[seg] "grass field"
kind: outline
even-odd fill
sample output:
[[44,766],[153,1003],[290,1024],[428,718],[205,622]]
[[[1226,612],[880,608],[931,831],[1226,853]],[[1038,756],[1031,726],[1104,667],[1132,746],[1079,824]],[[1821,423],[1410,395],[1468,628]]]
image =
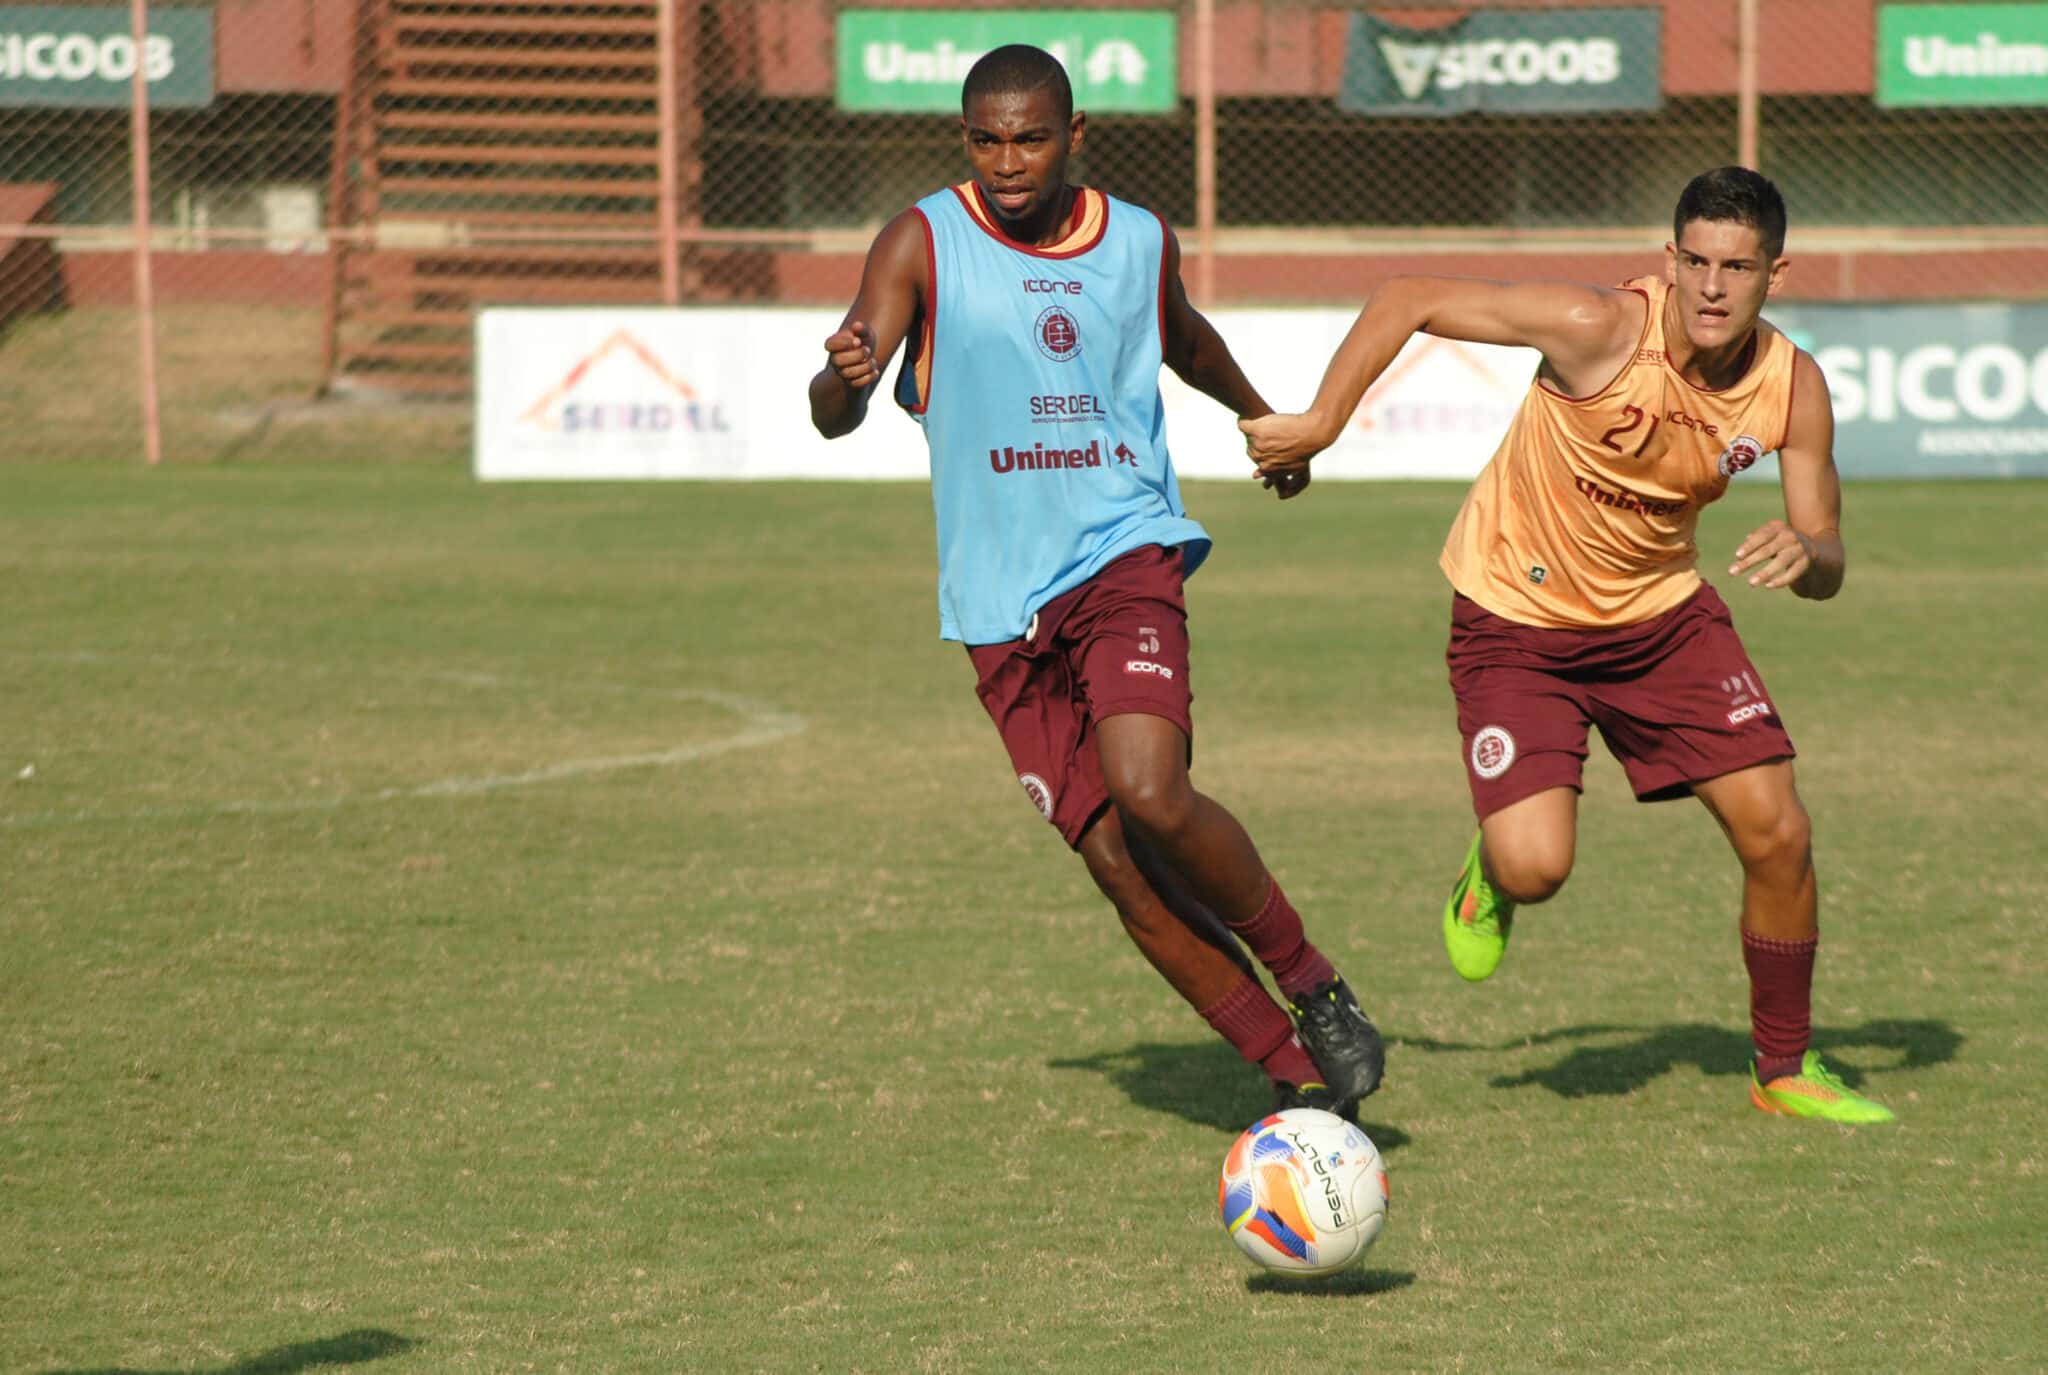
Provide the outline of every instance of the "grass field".
[[[1231,1136],[1263,1109],[1261,1085],[1151,973],[1012,779],[957,648],[936,642],[928,495],[914,485],[479,487],[447,466],[226,466],[148,473],[88,464],[0,468],[0,1323],[0,1372],[603,1371],[2039,1371],[2048,1345],[2043,968],[2028,904],[2048,888],[2041,778],[2048,484],[1854,485],[1848,492],[1849,586],[1832,605],[1725,589],[1802,751],[1824,893],[1816,1042],[1902,1118],[1887,1129],[1791,1124],[1748,1108],[1735,865],[1696,804],[1636,807],[1604,754],[1591,761],[1578,872],[1553,905],[1527,916],[1500,977],[1468,988],[1443,963],[1435,912],[1471,829],[1441,657],[1448,598],[1432,563],[1459,491],[1439,485],[1323,486],[1283,508],[1246,487],[1191,486],[1219,549],[1192,587],[1199,783],[1235,808],[1392,1040],[1388,1083],[1364,1114],[1393,1176],[1392,1223],[1360,1271],[1294,1285],[1254,1273],[1216,1223],[1215,1173]],[[1770,510],[1770,491],[1745,490],[1707,513],[1705,545],[1722,554]]]

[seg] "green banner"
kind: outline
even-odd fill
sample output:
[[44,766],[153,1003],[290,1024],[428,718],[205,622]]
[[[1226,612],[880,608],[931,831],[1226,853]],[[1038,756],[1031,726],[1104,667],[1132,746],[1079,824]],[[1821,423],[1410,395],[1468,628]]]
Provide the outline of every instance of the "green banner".
[[1896,305],[1814,304],[1769,307],[1766,318],[1814,356],[1827,379],[1836,419],[1835,456],[1843,476],[1928,477],[2048,476],[2048,304]]
[[1111,10],[912,11],[845,10],[837,18],[837,104],[844,111],[959,112],[961,83],[975,60],[990,49],[1010,43],[1029,43],[1050,51],[1068,71],[1077,110],[1163,112],[1178,106],[1176,14],[1165,11]]
[[1970,4],[1966,5],[1884,5],[1878,10],[1875,98],[1881,108],[2048,105],[2048,4]]
[[[124,107],[129,104],[137,57],[128,8],[39,5],[0,7],[0,107]],[[212,9],[151,9],[141,57],[153,105],[169,108],[202,108],[214,98],[214,21]]]
[[1424,29],[1399,27],[1362,12],[1351,16],[1337,105],[1348,112],[1375,115],[1446,116],[1476,111],[1516,114],[1616,110],[1656,110],[1661,104],[1661,10],[1645,8],[1550,11],[1479,11],[1451,24]]

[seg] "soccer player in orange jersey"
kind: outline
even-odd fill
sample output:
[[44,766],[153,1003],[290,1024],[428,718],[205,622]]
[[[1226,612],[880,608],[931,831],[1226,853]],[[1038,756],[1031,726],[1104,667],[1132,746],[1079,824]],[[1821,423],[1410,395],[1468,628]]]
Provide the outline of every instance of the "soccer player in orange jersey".
[[1588,726],[1597,726],[1641,801],[1696,795],[1725,832],[1745,872],[1740,933],[1751,984],[1752,1102],[1764,1111],[1850,1122],[1889,1121],[1890,1110],[1848,1088],[1810,1047],[1810,994],[1819,926],[1809,818],[1795,787],[1792,743],[1719,595],[1697,573],[1696,514],[1766,452],[1778,452],[1785,513],[1749,533],[1727,571],[1750,587],[1824,601],[1840,590],[1845,566],[1829,392],[1816,362],[1760,316],[1786,275],[1784,202],[1772,182],[1745,167],[1723,167],[1695,177],[1679,198],[1664,273],[1610,287],[1399,277],[1374,291],[1328,368],[1309,412],[1241,421],[1251,456],[1268,475],[1298,469],[1337,438],[1364,394],[1414,333],[1539,350],[1543,359],[1505,439],[1466,497],[1439,561],[1454,589],[1448,661],[1479,829],[1442,917],[1451,963],[1469,981],[1488,978],[1503,957],[1517,907],[1553,897],[1571,872]]

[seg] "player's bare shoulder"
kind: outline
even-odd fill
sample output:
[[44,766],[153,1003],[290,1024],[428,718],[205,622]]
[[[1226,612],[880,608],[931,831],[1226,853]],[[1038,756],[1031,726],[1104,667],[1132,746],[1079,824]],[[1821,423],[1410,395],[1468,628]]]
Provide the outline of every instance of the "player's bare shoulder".
[[1650,303],[1644,292],[1633,288],[1548,283],[1548,308],[1557,321],[1542,347],[1545,380],[1569,397],[1591,397],[1608,389],[1635,360],[1648,328]]
[[920,285],[923,281],[930,230],[923,214],[915,205],[898,212],[878,233],[869,251],[868,269],[871,274],[879,270],[889,278],[909,278]]
[[[1834,427],[1832,400],[1824,373],[1817,361],[1806,349],[1793,345],[1786,439],[1788,445],[1804,449],[1816,449],[1831,456]],[[1772,334],[1784,338],[1778,331],[1772,330]]]

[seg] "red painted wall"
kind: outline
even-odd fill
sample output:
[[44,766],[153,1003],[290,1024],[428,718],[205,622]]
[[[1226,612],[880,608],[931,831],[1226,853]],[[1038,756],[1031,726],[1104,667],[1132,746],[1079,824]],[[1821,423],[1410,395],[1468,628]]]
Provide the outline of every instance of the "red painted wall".
[[223,92],[292,92],[339,93],[346,73],[355,7],[353,0],[215,0],[217,87]]

